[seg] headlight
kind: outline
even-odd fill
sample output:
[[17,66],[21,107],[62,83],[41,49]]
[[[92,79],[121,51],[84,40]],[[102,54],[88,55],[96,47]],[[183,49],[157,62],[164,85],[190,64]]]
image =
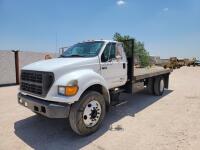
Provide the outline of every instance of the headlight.
[[75,93],[77,93],[79,88],[78,87],[78,81],[76,80],[72,80],[74,81],[70,81],[66,86],[58,86],[58,94],[68,96],[73,96],[77,94]]
[[58,86],[58,93],[61,95],[65,95],[65,87],[63,86]]

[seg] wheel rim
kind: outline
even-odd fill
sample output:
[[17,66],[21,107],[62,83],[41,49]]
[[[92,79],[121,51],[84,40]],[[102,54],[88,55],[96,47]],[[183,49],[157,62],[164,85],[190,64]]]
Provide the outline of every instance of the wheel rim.
[[91,127],[95,126],[98,122],[100,118],[102,110],[101,112],[101,106],[99,102],[95,100],[93,100],[89,102],[85,108],[83,114],[83,121],[86,126],[87,127]]
[[163,92],[164,88],[164,82],[163,78],[160,82],[160,92]]

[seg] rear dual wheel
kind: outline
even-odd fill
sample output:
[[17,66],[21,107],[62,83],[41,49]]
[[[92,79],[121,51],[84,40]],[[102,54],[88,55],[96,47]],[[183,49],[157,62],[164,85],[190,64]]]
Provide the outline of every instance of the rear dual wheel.
[[163,94],[164,92],[165,82],[163,77],[156,77],[155,79],[151,78],[148,80],[148,86],[147,84],[148,90],[148,92],[151,94],[155,94],[153,95],[159,96]]
[[158,77],[155,79],[154,86],[154,93],[156,96],[160,96],[163,95],[164,91],[165,84],[164,79],[163,77]]

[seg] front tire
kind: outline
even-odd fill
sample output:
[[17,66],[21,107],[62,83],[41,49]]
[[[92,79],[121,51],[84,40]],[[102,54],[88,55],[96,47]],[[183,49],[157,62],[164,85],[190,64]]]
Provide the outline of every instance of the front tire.
[[81,97],[77,102],[72,105],[70,112],[69,119],[70,125],[73,131],[80,135],[88,135],[93,133],[98,129],[104,118],[106,111],[105,101],[102,95],[99,93],[95,91],[89,91],[84,94]]

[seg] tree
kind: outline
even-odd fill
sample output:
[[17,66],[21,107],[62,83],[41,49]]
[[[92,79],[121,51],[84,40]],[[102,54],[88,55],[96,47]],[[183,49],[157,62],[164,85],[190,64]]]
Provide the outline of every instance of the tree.
[[[144,44],[144,43],[135,40],[134,47],[134,52],[135,56],[139,58],[139,62],[141,67],[145,67],[149,66],[149,61],[150,59],[148,51],[145,49]],[[125,40],[134,39],[131,36],[127,35],[122,36],[120,33],[115,33],[113,37],[113,39],[117,41],[122,42]],[[130,54],[130,52],[126,52],[129,54]]]

